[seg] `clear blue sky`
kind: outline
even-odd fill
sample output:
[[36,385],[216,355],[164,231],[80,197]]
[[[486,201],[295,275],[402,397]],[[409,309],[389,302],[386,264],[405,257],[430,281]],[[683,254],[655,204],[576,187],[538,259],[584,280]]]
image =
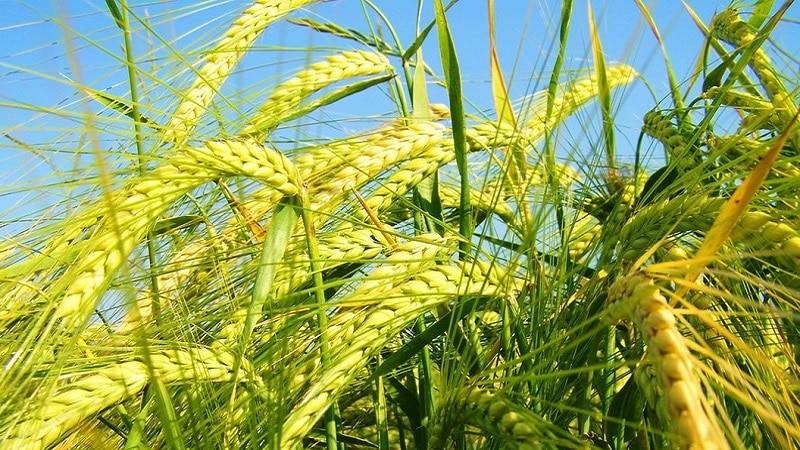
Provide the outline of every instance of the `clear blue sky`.
[[[64,194],[46,184],[69,178],[70,167],[86,163],[69,150],[80,146],[80,115],[56,119],[49,110],[96,111],[99,106],[79,102],[82,97],[66,79],[78,80],[94,88],[126,97],[126,75],[120,63],[122,40],[102,0],[38,1],[0,0],[3,10],[0,16],[0,130],[37,148],[26,151],[0,135],[0,238],[11,232],[6,221],[41,210]],[[138,24],[133,37],[140,67],[149,68],[179,90],[192,80],[188,75],[173,77],[181,63],[172,56],[166,65],[166,45],[181,51],[196,50],[198,45],[214,41],[249,1],[129,0],[137,16],[148,18],[147,22],[164,40],[160,42]],[[496,24],[500,58],[514,99],[544,88],[553,65],[561,2],[541,0],[496,0]],[[242,61],[241,72],[230,79],[227,89],[251,92],[252,98],[269,85],[301,67],[306,58],[316,59],[332,48],[359,48],[356,43],[323,35],[282,22],[269,30],[258,42],[260,50]],[[653,36],[633,0],[591,1],[608,60],[629,63],[649,81],[660,99],[668,95],[664,62]],[[448,13],[460,58],[466,98],[482,110],[491,110],[485,0],[461,0]],[[703,38],[679,0],[645,1],[655,17],[679,80],[687,80],[702,48]],[[631,153],[638,138],[642,115],[655,103],[643,82],[636,82],[618,102],[619,151]],[[338,0],[312,6],[293,17],[314,17],[370,33],[360,1]],[[576,2],[565,66],[576,70],[591,67],[586,0]],[[404,47],[412,41],[415,30],[415,0],[374,0],[394,26]],[[386,115],[392,104],[378,96],[365,96],[341,110],[332,109],[331,117]],[[726,0],[688,0],[688,4],[707,24],[713,14],[730,3]],[[775,37],[797,51],[798,24],[784,24]],[[424,49],[427,62],[438,68],[435,38]],[[113,150],[131,143],[114,141],[114,134],[102,142]],[[387,28],[370,12],[371,24],[388,38]],[[431,101],[445,102],[444,91],[431,87]],[[432,19],[432,1],[426,0],[423,24]],[[201,56],[188,52],[186,61],[195,64]],[[290,49],[318,48],[312,55]],[[787,16],[797,18],[798,7],[793,5]],[[330,131],[321,126],[316,130],[322,137]],[[156,106],[163,100],[149,98]],[[56,147],[43,145],[58,140]]]

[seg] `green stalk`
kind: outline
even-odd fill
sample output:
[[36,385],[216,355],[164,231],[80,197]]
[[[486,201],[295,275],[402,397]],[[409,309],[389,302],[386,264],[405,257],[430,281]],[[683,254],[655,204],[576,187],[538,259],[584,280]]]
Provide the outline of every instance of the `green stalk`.
[[[121,0],[121,10],[117,9],[113,0],[106,0],[107,5],[123,35],[126,68],[131,98],[131,107],[130,116],[133,120],[135,143],[138,159],[138,172],[143,179],[146,175],[144,143],[141,126],[142,122],[142,117],[138,108],[139,100],[134,56],[132,46],[127,0]],[[163,432],[166,445],[170,448],[176,450],[181,450],[185,448],[181,431],[178,427],[176,413],[168,392],[154,370],[150,355],[148,342],[144,332],[139,332],[137,336],[150,377],[150,387],[154,392],[156,411]],[[153,315],[157,325],[161,324],[160,292],[156,273],[157,261],[153,230],[147,232],[146,239],[152,300]]]
[[[556,92],[559,82],[559,77],[563,64],[569,33],[569,29],[573,5],[572,0],[565,0],[562,7],[560,23],[559,44],[559,48],[548,85],[547,98],[546,117],[551,117],[556,96]],[[545,153],[548,181],[553,191],[553,201],[556,207],[557,221],[561,238],[562,248],[566,248],[566,239],[564,227],[564,213],[560,197],[560,184],[556,175],[557,171],[555,156],[555,151],[551,137],[551,131],[549,127],[545,127],[544,133]]]
[[[434,392],[432,380],[432,365],[429,347],[426,345],[420,350],[420,374],[418,386],[423,417],[421,422],[426,429],[435,411],[434,404]],[[426,328],[422,318],[417,321],[416,330],[416,334],[418,335],[424,332]],[[423,442],[420,446],[420,448],[427,448],[427,442]],[[427,428],[422,435],[427,436]]]
[[[113,0],[106,0],[107,5],[118,26],[122,31],[126,63],[126,67],[131,98],[131,108],[130,115],[133,120],[135,143],[138,159],[138,168],[140,176],[145,177],[146,171],[144,157],[145,153],[141,127],[142,119],[138,106],[139,99],[136,81],[136,74],[129,22],[127,0],[121,0],[122,10],[117,8]],[[157,266],[156,251],[152,231],[148,231],[146,240],[152,296],[153,313],[156,324],[161,325],[160,294],[157,277],[153,270]]]
[[[374,3],[369,0],[365,0],[363,4],[368,5],[380,18],[386,26],[394,42],[395,47],[399,50],[402,49],[400,39],[390,21],[385,15]],[[400,112],[403,117],[407,117],[409,110],[404,92],[400,85],[400,81],[395,78],[391,82],[392,89],[396,94],[400,108]],[[402,57],[401,62],[408,90],[412,92],[412,78],[409,66],[409,61]],[[375,36],[375,31],[372,27],[371,22],[367,21],[370,23],[370,30]]]
[[[376,424],[378,440],[378,446],[379,450],[389,450],[389,438],[388,431],[389,427],[388,418],[388,412],[386,400],[386,395],[383,377],[378,377],[375,381],[375,392],[374,396]],[[380,367],[382,360],[381,356],[379,353],[376,357],[376,367]]]
[[603,383],[604,389],[601,398],[601,410],[604,415],[608,413],[610,404],[615,393],[616,368],[614,364],[616,349],[616,327],[609,327],[606,336],[605,361],[608,367],[603,371],[604,378]]
[[[319,264],[320,260],[315,231],[311,216],[310,202],[308,196],[303,195],[302,216],[304,228],[314,286],[314,293],[317,306],[317,319],[320,337],[321,365],[324,370],[330,363],[331,358],[327,332],[328,324],[328,317],[326,313],[327,304],[324,292],[324,282]],[[325,414],[326,441],[328,450],[337,450],[337,427],[336,400],[334,399]]]

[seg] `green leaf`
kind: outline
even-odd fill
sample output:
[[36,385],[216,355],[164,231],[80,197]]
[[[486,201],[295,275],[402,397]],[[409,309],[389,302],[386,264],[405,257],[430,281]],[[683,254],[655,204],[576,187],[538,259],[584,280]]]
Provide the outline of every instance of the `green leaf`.
[[600,36],[595,21],[591,3],[588,4],[590,36],[592,47],[594,63],[594,71],[597,77],[598,83],[598,95],[603,122],[603,132],[607,161],[607,166],[609,170],[614,171],[616,167],[615,145],[614,120],[611,108],[611,89],[608,82],[607,71],[607,66]]
[[422,333],[418,334],[385,360],[372,374],[366,383],[368,384],[375,380],[377,377],[385,375],[398,368],[420,352],[423,348],[429,344],[435,339],[443,335],[449,328],[451,323],[460,320],[475,308],[479,299],[471,299],[464,302],[456,308],[447,313],[434,323],[426,328]]
[[[413,192],[413,198],[420,211],[417,223],[422,232],[434,232],[442,234],[444,232],[441,199],[439,193],[439,186],[438,171],[418,183]],[[417,62],[414,73],[414,80],[412,92],[412,102],[413,106],[412,115],[413,119],[430,120],[430,113],[422,51],[417,52]]]
[[470,244],[469,239],[473,234],[472,217],[470,201],[471,184],[469,178],[469,169],[467,163],[466,129],[463,104],[463,95],[459,64],[454,43],[445,14],[445,10],[441,0],[435,0],[434,3],[441,58],[450,106],[454,149],[460,180],[460,202],[459,209],[461,213],[459,223],[459,234],[466,238],[459,243],[460,251],[462,258],[468,253]]
[[[494,0],[489,0],[488,5],[489,38],[490,50],[490,70],[492,91],[495,109],[499,124],[508,124],[512,129],[516,129],[517,123],[500,64],[495,36],[494,19]],[[518,183],[523,180],[527,171],[527,158],[523,149],[518,146],[513,146],[509,150],[514,163],[509,165],[509,175],[512,181]]]
[[158,377],[153,377],[150,382],[150,387],[154,394],[154,398],[156,410],[164,435],[164,440],[168,448],[175,450],[182,450],[186,447],[183,442],[182,432],[178,426],[177,418],[173,404],[164,384]]
[[[94,99],[99,102],[123,115],[135,120],[137,119],[134,109],[127,101],[118,98],[114,98],[99,91],[94,90],[87,87],[82,87],[81,89]],[[138,117],[139,122],[148,126],[154,130],[158,131],[162,129],[163,127],[152,120],[143,115],[139,114]]]
[[272,295],[272,289],[279,266],[288,245],[290,237],[300,215],[298,210],[300,206],[299,199],[295,196],[284,197],[275,209],[267,230],[263,245],[257,273],[243,333],[243,342],[247,343],[256,323],[260,320],[263,308]]
[[425,427],[423,423],[424,415],[423,407],[420,403],[417,395],[399,380],[393,376],[386,377],[394,393],[394,401],[400,409],[407,417],[414,436],[415,443],[421,448],[426,448],[420,444],[425,442],[427,438],[425,431]]
[[645,400],[632,375],[625,384],[612,398],[604,423],[605,439],[610,442],[620,441],[627,443],[633,440],[639,427],[642,418]]
[[773,0],[758,0],[753,7],[752,14],[749,20],[748,19],[748,24],[755,29],[759,29],[769,16],[771,10],[774,2]]
[[649,176],[636,203],[637,208],[651,203],[661,197],[661,193],[668,190],[671,185],[673,185],[678,178],[679,172],[675,166],[664,166]]
[[117,26],[125,32],[125,29],[123,17],[121,12],[117,6],[115,0],[105,0],[106,5],[114,20]]
[[197,224],[203,221],[203,217],[196,215],[184,215],[182,216],[177,216],[157,221],[152,230],[152,235],[157,236],[171,232]]
[[713,87],[718,87],[722,85],[722,80],[723,76],[734,60],[739,55],[740,51],[735,51],[735,52],[724,57],[722,62],[707,74],[704,80],[702,88],[704,93]]

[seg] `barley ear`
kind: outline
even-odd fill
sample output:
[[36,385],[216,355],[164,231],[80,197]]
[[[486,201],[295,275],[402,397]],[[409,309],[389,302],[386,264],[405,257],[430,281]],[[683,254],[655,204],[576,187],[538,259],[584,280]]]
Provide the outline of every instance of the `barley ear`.
[[184,101],[178,107],[166,127],[164,140],[168,142],[177,142],[179,147],[187,140],[220,88],[225,83],[233,68],[253,44],[267,26],[294,10],[314,1],[315,0],[257,0],[237,18],[214,48],[210,50],[197,74],[196,79],[184,97]]
[[[149,358],[152,365],[150,369],[141,359],[111,365],[89,374],[76,378],[54,395],[33,403],[21,418],[8,418],[3,422],[2,427],[12,425],[10,438],[0,444],[0,449],[42,449],[47,448],[84,421],[100,411],[139,394],[150,381],[151,370],[165,384],[186,382],[193,383],[204,381],[218,382],[234,380],[234,357],[226,353],[213,351],[207,348],[195,348],[186,350],[167,349],[155,352]],[[250,365],[244,364],[239,374],[250,373]]]
[[518,405],[503,395],[475,387],[470,388],[451,389],[438,408],[439,412],[429,430],[430,448],[446,448],[447,440],[450,430],[456,425],[468,425],[473,426],[500,440],[511,448],[528,449],[539,448],[546,433],[539,432],[536,428],[543,427],[544,421],[529,410]]
[[[181,196],[195,187],[210,179],[209,174],[196,168],[190,174],[170,164],[154,170],[151,177],[121,190],[113,202],[113,208],[109,208],[103,220],[97,224],[95,234],[86,251],[61,279],[70,281],[54,313],[57,318],[70,318],[75,320],[77,324],[84,324],[104,287],[131,251],[142,239],[147,231],[169,205]],[[91,210],[86,214],[92,214]]]
[[261,137],[272,129],[295,115],[295,111],[303,101],[316,92],[332,84],[345,79],[393,72],[392,66],[384,56],[377,53],[362,51],[348,51],[329,56],[325,60],[311,64],[310,68],[304,70],[298,73],[293,77],[279,85],[259,109],[258,113],[250,120],[250,124],[242,130],[241,134],[250,136]]
[[[682,449],[725,449],[730,448],[724,434],[705,399],[705,395],[695,372],[693,358],[676,324],[676,317],[660,289],[648,275],[636,273],[617,280],[609,290],[609,305],[606,311],[612,320],[626,319],[634,322],[644,338],[647,346],[646,363],[652,367],[651,377],[639,375],[636,380],[642,390],[650,394],[650,400],[658,403],[657,411],[671,426],[675,436],[674,444]],[[658,393],[662,394],[659,398],[654,398]]]
[[[778,120],[777,130],[782,131],[790,122],[796,110],[793,98],[777,74],[766,52],[761,48],[756,48],[748,60],[750,66],[759,78],[760,82],[770,99]],[[732,8],[727,8],[713,17],[711,25],[711,30],[713,35],[738,47],[750,46],[756,42],[756,32],[747,22],[743,21],[736,10]]]

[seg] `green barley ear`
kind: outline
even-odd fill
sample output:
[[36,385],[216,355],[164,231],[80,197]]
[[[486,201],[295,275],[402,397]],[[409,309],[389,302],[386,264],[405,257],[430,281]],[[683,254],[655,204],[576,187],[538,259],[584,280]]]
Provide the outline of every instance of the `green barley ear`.
[[214,48],[210,50],[197,74],[197,78],[185,95],[183,100],[166,126],[164,141],[181,143],[187,140],[236,64],[249,49],[267,26],[294,10],[310,3],[315,0],[258,0],[241,14],[227,31],[222,39]]
[[[510,448],[527,449],[541,448],[545,436],[551,432],[545,421],[528,409],[518,405],[500,393],[493,393],[487,390],[474,387],[472,388],[450,388],[439,406],[439,412],[433,425],[429,427],[430,433],[430,447],[435,449],[446,448],[450,434],[457,426],[467,425],[478,428],[484,433],[502,442]],[[578,440],[574,438],[573,445],[578,445]]]
[[686,171],[690,170],[698,165],[702,160],[703,155],[697,150],[686,133],[680,130],[672,122],[672,115],[656,110],[651,110],[645,114],[642,131],[648,135],[660,141],[665,147],[670,157],[681,170]]

